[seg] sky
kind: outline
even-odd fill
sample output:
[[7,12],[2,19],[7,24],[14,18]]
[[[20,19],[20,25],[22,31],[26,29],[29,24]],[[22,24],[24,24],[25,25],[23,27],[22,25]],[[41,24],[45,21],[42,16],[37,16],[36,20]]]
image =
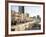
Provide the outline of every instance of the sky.
[[[40,6],[24,6],[24,13],[29,13],[29,16],[35,16],[40,14]],[[14,11],[19,12],[19,6],[13,5],[12,4],[11,9]]]

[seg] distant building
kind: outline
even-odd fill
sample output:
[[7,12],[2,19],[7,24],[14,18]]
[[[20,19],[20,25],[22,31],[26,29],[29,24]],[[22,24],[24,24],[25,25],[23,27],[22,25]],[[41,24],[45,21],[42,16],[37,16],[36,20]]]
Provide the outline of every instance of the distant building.
[[24,13],[24,6],[19,6],[19,11],[20,13]]
[[11,19],[12,21],[15,20],[15,11],[12,11],[11,9]]
[[14,21],[21,22],[26,22],[34,20],[32,18],[34,17],[30,18],[28,13],[24,13],[24,6],[19,6],[19,12],[11,11],[11,18],[14,23]]

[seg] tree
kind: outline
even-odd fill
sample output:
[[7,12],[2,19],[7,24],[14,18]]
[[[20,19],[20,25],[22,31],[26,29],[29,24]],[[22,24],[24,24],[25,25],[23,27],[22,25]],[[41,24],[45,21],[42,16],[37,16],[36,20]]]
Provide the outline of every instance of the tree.
[[38,15],[37,14],[37,19],[41,20],[40,16]]

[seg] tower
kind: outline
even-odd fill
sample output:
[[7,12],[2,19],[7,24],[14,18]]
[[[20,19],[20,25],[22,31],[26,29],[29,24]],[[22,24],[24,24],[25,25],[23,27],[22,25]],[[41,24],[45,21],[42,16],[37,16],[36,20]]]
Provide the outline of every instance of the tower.
[[24,6],[19,6],[19,11],[20,13],[24,13]]

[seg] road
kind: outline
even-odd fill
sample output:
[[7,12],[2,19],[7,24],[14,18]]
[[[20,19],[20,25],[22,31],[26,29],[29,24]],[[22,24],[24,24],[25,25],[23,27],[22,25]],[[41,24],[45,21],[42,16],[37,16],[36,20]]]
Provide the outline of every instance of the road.
[[30,26],[30,30],[32,28],[33,24],[35,21],[31,22],[27,22],[22,24],[18,24],[11,27],[16,29],[14,30],[16,31],[24,31],[24,30],[29,28]]

